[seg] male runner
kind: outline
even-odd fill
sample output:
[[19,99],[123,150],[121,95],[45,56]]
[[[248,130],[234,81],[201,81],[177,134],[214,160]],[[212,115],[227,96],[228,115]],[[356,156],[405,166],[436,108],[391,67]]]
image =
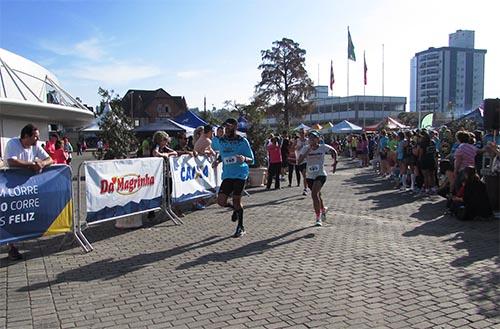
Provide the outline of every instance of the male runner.
[[237,227],[233,237],[238,238],[246,233],[243,224],[243,210],[241,202],[241,195],[247,178],[249,173],[249,168],[248,164],[253,164],[254,160],[254,156],[249,143],[247,139],[236,134],[237,120],[230,118],[224,122],[225,130],[225,135],[218,140],[218,147],[219,157],[213,164],[214,168],[219,162],[223,162],[222,181],[217,200],[218,204],[223,207],[227,207],[227,200],[232,193],[233,207],[232,221],[238,221]]
[[326,219],[326,212],[328,208],[325,207],[321,196],[321,189],[325,182],[326,182],[327,174],[324,168],[324,159],[325,153],[330,152],[334,158],[335,163],[337,158],[337,153],[335,149],[329,145],[324,143],[320,144],[320,134],[316,131],[309,131],[309,145],[305,147],[298,160],[299,163],[305,160],[307,164],[306,173],[307,184],[311,191],[311,196],[313,201],[313,205],[316,216],[316,226],[322,226],[322,221]]

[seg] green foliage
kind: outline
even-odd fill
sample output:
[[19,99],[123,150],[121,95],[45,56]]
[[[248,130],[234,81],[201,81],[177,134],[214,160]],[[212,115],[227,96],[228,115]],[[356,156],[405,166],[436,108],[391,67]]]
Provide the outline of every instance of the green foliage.
[[305,66],[305,57],[306,51],[300,48],[298,43],[291,39],[283,38],[282,40],[273,42],[273,48],[261,51],[262,61],[258,68],[261,70],[261,80],[256,86],[256,92],[258,96],[271,110],[273,115],[283,116],[285,126],[290,127],[290,117],[296,117],[305,113],[309,109],[304,106],[306,99],[314,90],[312,81],[308,76]]
[[99,88],[98,94],[102,97],[102,103],[109,103],[111,110],[104,115],[99,123],[99,128],[101,129],[100,136],[104,141],[104,142],[109,144],[109,148],[105,155],[105,159],[122,158],[127,158],[129,154],[137,148],[138,143],[132,129],[133,126],[131,120],[125,115],[124,110],[121,106],[121,101],[118,95],[113,92]]
[[254,100],[250,105],[241,105],[241,112],[248,121],[249,127],[247,131],[247,138],[251,145],[255,160],[254,167],[261,167],[267,165],[267,151],[265,144],[267,138],[269,134],[269,130],[261,123],[265,115],[265,108],[258,100]]

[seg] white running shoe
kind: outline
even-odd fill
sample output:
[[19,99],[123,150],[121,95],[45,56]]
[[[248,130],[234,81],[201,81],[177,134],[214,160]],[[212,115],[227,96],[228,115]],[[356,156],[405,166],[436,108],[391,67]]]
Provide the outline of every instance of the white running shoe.
[[302,194],[303,196],[307,196],[308,194],[308,193],[307,189],[304,189]]
[[315,224],[315,226],[321,227],[322,226],[322,222],[321,218],[317,218]]

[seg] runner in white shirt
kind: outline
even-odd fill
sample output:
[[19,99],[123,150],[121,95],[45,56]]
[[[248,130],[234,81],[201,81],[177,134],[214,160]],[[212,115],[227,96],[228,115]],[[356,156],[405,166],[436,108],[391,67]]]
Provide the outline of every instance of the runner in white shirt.
[[304,148],[298,160],[300,164],[305,158],[306,162],[306,178],[307,184],[311,191],[311,196],[313,201],[313,205],[316,217],[316,226],[322,226],[322,221],[326,219],[327,206],[325,208],[321,195],[321,189],[326,181],[327,173],[324,167],[324,158],[326,153],[331,153],[336,163],[337,153],[334,148],[324,143],[320,144],[320,134],[316,131],[309,131],[309,145]]

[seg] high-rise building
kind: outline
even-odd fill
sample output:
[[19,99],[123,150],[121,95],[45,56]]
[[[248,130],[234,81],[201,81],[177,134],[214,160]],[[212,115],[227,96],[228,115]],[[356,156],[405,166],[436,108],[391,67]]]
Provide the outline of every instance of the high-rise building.
[[410,111],[428,111],[459,115],[469,112],[479,106],[484,96],[484,74],[486,49],[474,49],[474,31],[464,30],[458,30],[450,34],[448,47],[435,48],[431,47],[427,50],[416,53],[411,62],[411,72]]

